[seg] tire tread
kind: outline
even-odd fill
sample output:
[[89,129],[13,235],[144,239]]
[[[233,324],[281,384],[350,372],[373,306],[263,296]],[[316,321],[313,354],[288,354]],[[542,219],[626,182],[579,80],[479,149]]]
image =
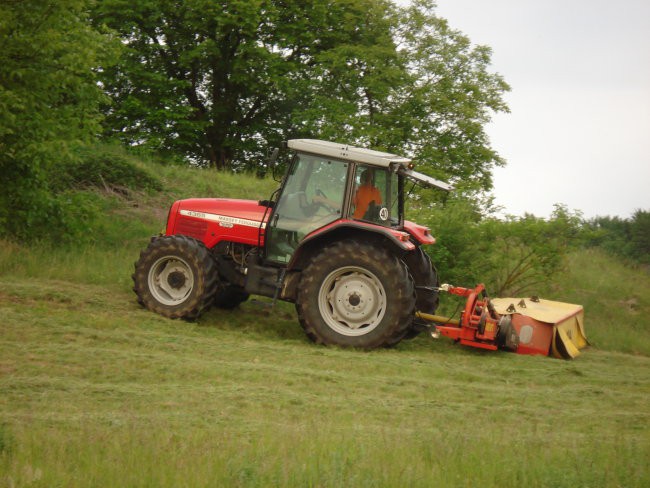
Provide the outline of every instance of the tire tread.
[[[299,321],[308,338],[318,344],[335,345],[368,349],[395,345],[406,332],[411,323],[415,305],[415,290],[413,281],[405,264],[387,250],[370,244],[351,240],[344,240],[332,244],[318,253],[302,273],[296,305]],[[359,265],[358,263],[372,263],[383,270],[386,280],[384,287],[386,292],[387,310],[393,316],[384,319],[389,321],[366,335],[350,337],[339,335],[333,339],[331,330],[320,317],[317,297],[321,282],[331,270],[346,264]]]
[[[139,304],[146,308],[169,318],[178,319],[193,320],[197,318],[211,306],[220,283],[218,276],[216,262],[203,243],[193,238],[182,235],[154,236],[147,247],[141,251],[139,258],[134,264],[135,269],[132,278],[134,284],[133,288]],[[159,303],[151,294],[148,285],[148,274],[151,267],[156,258],[165,255],[179,255],[196,269],[195,283],[196,291],[190,299],[179,306],[170,306]]]

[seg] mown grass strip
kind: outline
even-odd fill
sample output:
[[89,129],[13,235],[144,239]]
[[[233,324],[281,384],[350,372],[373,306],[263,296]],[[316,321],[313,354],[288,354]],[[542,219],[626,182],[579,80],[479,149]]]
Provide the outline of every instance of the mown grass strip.
[[65,281],[14,277],[1,279],[0,312],[3,316],[0,338],[0,419],[5,447],[0,457],[0,479],[5,484],[45,486],[125,485],[130,486],[403,486],[577,486],[645,486],[650,479],[645,460],[650,452],[649,437],[650,358],[590,348],[574,362],[502,353],[482,353],[423,337],[389,350],[363,352],[313,346],[304,338],[289,306],[283,305],[271,317],[264,302],[248,302],[238,311],[212,311],[196,323],[167,320],[140,309],[129,292],[118,285],[79,285]]

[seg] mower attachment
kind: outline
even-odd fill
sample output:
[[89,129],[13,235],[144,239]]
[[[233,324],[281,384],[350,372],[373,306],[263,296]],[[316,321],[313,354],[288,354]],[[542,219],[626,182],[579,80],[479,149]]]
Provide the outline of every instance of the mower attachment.
[[582,305],[577,305],[541,299],[534,297],[528,299],[516,298],[490,299],[485,291],[484,285],[480,284],[475,289],[442,285],[437,290],[468,298],[459,320],[417,312],[416,316],[431,323],[433,327],[432,333],[434,337],[441,335],[451,338],[463,345],[491,350],[506,349],[520,354],[541,355],[551,355],[557,358],[572,359],[580,354],[580,350],[588,344],[584,331],[584,311]]
[[551,355],[557,358],[572,359],[580,354],[580,350],[588,345],[584,329],[584,311],[581,305],[572,304],[541,299],[534,297],[526,299],[518,298],[501,298],[493,299],[492,303],[498,314],[511,316],[513,325],[519,336],[519,348],[517,352],[523,354],[538,354]]

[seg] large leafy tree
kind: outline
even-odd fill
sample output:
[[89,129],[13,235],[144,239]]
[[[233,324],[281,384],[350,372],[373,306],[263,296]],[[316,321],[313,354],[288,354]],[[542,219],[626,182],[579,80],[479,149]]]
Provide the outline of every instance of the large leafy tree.
[[99,103],[103,95],[97,83],[93,69],[106,59],[110,42],[108,38],[91,28],[85,12],[88,6],[87,0],[5,0],[0,5],[0,184],[0,233],[22,237],[37,237],[42,234],[44,226],[57,225],[61,210],[53,196],[48,184],[48,175],[51,168],[69,156],[71,147],[76,143],[93,139],[99,132]]
[[109,134],[131,144],[141,144],[159,151],[179,152],[194,161],[218,168],[253,165],[246,157],[258,154],[262,141],[276,141],[285,136],[293,111],[309,106],[311,86],[319,57],[349,38],[366,7],[377,2],[367,0],[286,2],[274,0],[189,0],[185,1],[165,0],[133,2],[122,0],[103,0],[98,3],[95,13],[96,22],[105,24],[121,34],[125,48],[120,63],[105,72],[104,85],[114,102],[107,112],[106,126]]
[[365,40],[353,45],[345,43],[321,58],[320,68],[322,75],[315,78],[314,87],[316,94],[308,110],[301,111],[299,115],[313,117],[307,127],[326,136],[410,154],[435,176],[449,179],[468,190],[489,190],[492,186],[491,169],[505,162],[491,146],[484,129],[494,112],[509,110],[502,97],[509,87],[500,75],[489,71],[491,51],[487,46],[473,46],[468,38],[450,27],[447,21],[435,15],[435,2],[428,0],[414,0],[408,8],[383,10],[383,23],[372,21],[365,26]]
[[491,51],[488,46],[473,46],[467,37],[449,27],[447,21],[436,16],[433,0],[414,0],[410,7],[401,12],[401,30],[398,34],[402,41],[400,53],[404,58],[412,81],[411,85],[405,88],[407,94],[399,112],[409,114],[403,120],[403,139],[419,160],[430,163],[431,172],[437,176],[450,179],[462,189],[473,190],[488,190],[492,188],[492,167],[505,164],[503,160],[491,146],[484,129],[493,113],[509,110],[502,97],[510,88],[500,75],[489,71]]
[[113,101],[106,122],[108,136],[121,138],[124,142],[183,155],[191,160],[219,168],[255,168],[267,146],[289,137],[315,137],[333,139],[411,154],[435,175],[462,182],[469,190],[488,190],[491,186],[491,168],[504,162],[490,146],[483,128],[494,111],[507,110],[501,94],[509,88],[499,75],[489,73],[490,51],[485,47],[477,47],[435,15],[435,4],[429,0],[415,0],[408,8],[399,8],[387,0],[228,0],[147,1],[101,0],[94,19],[118,31],[126,48],[119,65],[105,71],[104,84]]

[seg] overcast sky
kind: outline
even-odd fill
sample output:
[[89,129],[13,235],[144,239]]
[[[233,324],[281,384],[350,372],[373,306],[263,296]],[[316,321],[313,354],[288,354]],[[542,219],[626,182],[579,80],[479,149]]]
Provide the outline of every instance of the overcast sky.
[[505,213],[521,215],[526,211],[545,218],[552,211],[554,202],[566,204],[571,210],[581,210],[587,218],[606,215],[628,217],[638,208],[650,210],[650,0],[490,0],[438,0],[438,14],[471,39],[474,44],[488,45],[493,49],[492,70],[502,74],[513,90],[505,96],[512,113],[497,115],[487,129],[493,146],[507,161],[507,167],[495,170],[495,194],[497,203],[505,208]]

